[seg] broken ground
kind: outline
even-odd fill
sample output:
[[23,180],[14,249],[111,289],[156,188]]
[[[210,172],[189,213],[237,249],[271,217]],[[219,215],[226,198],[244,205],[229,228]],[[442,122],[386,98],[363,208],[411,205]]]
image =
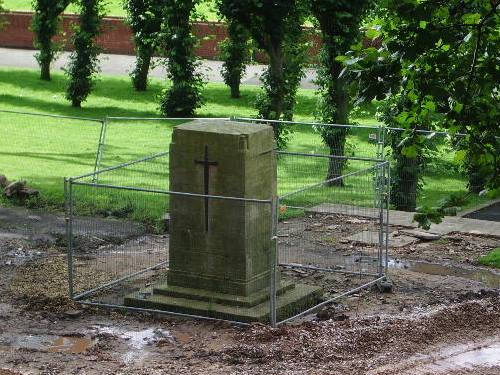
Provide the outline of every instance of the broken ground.
[[[3,211],[0,244],[0,370],[0,374],[192,374],[421,374],[431,373],[462,374],[499,374],[500,312],[500,297],[498,291],[462,274],[429,274],[412,269],[411,262],[423,260],[469,271],[481,271],[474,260],[500,245],[500,238],[457,234],[451,234],[434,241],[414,241],[393,251],[394,264],[402,264],[390,271],[395,286],[393,294],[381,294],[373,290],[358,293],[302,321],[275,329],[258,324],[243,328],[221,323],[210,323],[174,318],[111,312],[78,306],[67,298],[67,271],[65,249],[53,228],[64,228],[62,218],[54,215],[39,215],[27,210]],[[317,272],[285,270],[286,276],[306,282],[319,283],[326,289],[334,289],[345,280],[343,276],[321,274]],[[335,230],[342,230],[342,224],[334,226],[331,218],[320,218],[326,229],[322,232],[319,225],[308,236],[335,235]],[[48,234],[42,229],[34,236],[26,231],[25,222],[38,219],[40,228],[47,228]],[[463,364],[464,358],[478,361],[470,368]]]

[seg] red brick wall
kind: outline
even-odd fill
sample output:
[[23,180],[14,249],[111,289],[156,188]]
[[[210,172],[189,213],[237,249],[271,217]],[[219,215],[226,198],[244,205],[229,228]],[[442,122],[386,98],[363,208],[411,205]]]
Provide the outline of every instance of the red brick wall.
[[[103,22],[103,31],[101,35],[98,39],[98,43],[102,48],[105,53],[134,55],[134,44],[132,40],[131,30],[124,22],[122,18],[116,17],[106,17]],[[31,25],[33,14],[30,12],[12,12],[5,15],[8,24],[0,33],[0,47],[6,47],[28,49],[33,49],[33,34],[31,30]],[[193,26],[194,30],[194,34],[198,36],[200,40],[200,44],[196,51],[197,55],[203,58],[210,59],[217,59],[219,54],[218,44],[225,39],[227,35],[226,26],[220,23],[195,23]],[[68,51],[72,49],[69,39],[71,35],[71,25],[77,22],[77,17],[74,15],[64,15],[63,20],[63,27],[64,33],[62,38],[65,42],[64,49]],[[315,56],[319,47],[320,41],[318,37],[312,36],[313,42],[313,46],[311,49],[311,56]],[[260,61],[265,61],[266,57],[263,53],[258,53],[256,58]]]

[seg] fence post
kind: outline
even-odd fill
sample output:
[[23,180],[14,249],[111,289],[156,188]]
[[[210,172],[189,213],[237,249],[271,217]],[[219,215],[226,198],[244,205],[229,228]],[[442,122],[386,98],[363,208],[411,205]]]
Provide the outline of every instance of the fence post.
[[72,300],[74,296],[74,276],[73,269],[74,265],[73,260],[73,230],[72,226],[73,220],[73,204],[72,183],[72,179],[65,178],[64,183],[65,209],[66,213],[65,217],[66,225],[66,231],[68,251],[67,253],[68,273],[69,295]]
[[385,227],[386,236],[385,241],[385,276],[389,275],[388,274],[388,266],[389,260],[388,256],[389,248],[389,228],[390,206],[391,180],[391,169],[390,162],[386,160],[385,171],[386,169],[385,187],[384,191],[385,207],[386,212]]
[[[100,166],[104,152],[105,142],[108,120],[107,116],[102,120],[101,125],[101,129],[100,133],[98,146],[94,168],[94,173],[98,171],[100,169],[101,165]],[[94,175],[91,182],[96,183],[98,180],[98,175]]]
[[385,172],[385,163],[377,165],[377,185],[376,192],[379,211],[379,235],[378,258],[378,272],[379,276],[383,276],[383,260],[384,228],[384,200],[385,190],[384,186]]
[[279,197],[275,196],[272,200],[272,237],[271,260],[271,273],[270,277],[271,281],[270,290],[270,322],[272,327],[275,328],[277,325],[277,305],[276,301],[277,279],[278,250],[278,232],[279,210]]
[[386,128],[382,125],[380,125],[377,130],[377,152],[376,150],[377,155],[376,156],[378,160],[385,160],[385,151],[384,153],[385,146],[386,132]]

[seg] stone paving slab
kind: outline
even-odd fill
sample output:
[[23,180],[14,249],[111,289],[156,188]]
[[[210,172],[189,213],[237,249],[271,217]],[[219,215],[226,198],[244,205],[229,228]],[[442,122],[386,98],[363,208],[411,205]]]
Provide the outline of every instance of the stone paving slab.
[[[433,224],[428,232],[444,235],[453,232],[458,232],[471,234],[500,236],[500,222],[487,221],[483,220],[471,219],[455,216],[446,216],[441,224]],[[336,214],[345,214],[353,216],[368,217],[372,218],[377,217],[378,210],[374,208],[368,208],[364,207],[361,209],[355,206],[343,205],[324,203],[307,209],[307,213]],[[417,223],[413,221],[414,212],[390,210],[389,215],[389,221],[391,225],[402,226],[414,228],[418,227]],[[418,230],[424,231],[422,228]]]
[[[367,245],[371,245],[375,246],[379,244],[378,232],[369,230],[356,233],[346,238],[348,240],[353,242]],[[403,247],[413,243],[418,240],[414,237],[402,234],[398,234],[397,232],[392,232],[389,236],[389,247]]]

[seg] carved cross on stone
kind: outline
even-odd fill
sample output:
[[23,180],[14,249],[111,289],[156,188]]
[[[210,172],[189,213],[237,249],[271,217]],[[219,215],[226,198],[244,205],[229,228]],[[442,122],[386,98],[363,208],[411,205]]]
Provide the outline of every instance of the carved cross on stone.
[[[200,164],[204,166],[204,195],[209,195],[209,188],[210,170],[210,166],[217,166],[219,162],[211,161],[209,159],[208,151],[208,147],[209,146],[205,145],[204,156],[204,160],[195,160],[195,164]],[[208,231],[209,225],[209,198],[205,196],[205,230]]]

